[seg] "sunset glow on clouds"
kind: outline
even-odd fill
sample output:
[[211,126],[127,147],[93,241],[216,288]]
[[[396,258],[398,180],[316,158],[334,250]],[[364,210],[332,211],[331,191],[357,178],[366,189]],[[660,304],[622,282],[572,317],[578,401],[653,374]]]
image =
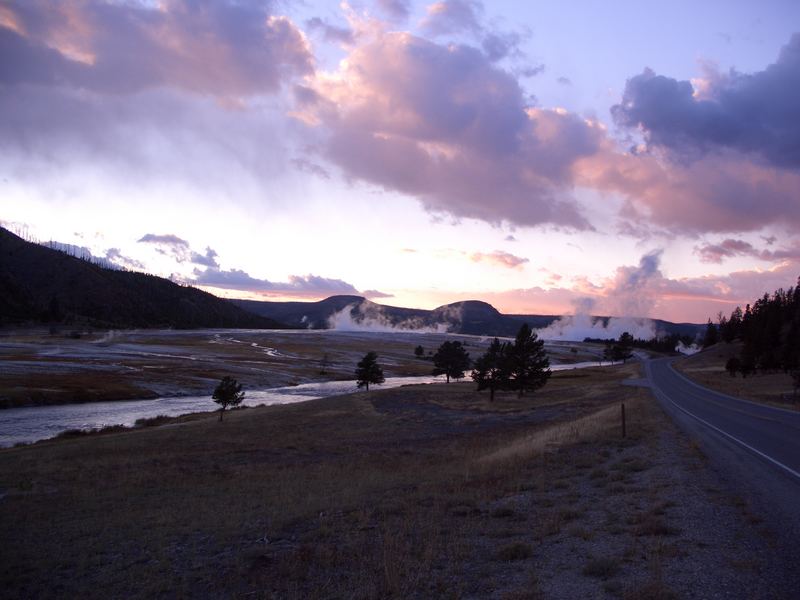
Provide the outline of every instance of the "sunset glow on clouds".
[[506,312],[623,314],[699,322],[778,287],[793,285],[800,274],[800,35],[790,28],[800,20],[797,4],[777,1],[761,8],[678,3],[647,19],[635,2],[592,16],[593,3],[579,1],[568,16],[555,5],[523,10],[509,2],[376,0],[341,5],[217,0],[108,1],[0,0],[0,220],[11,229],[27,228],[33,236],[84,246],[114,262],[192,283],[228,297],[316,299],[342,293],[361,293],[391,304],[429,307],[462,299],[482,298]]

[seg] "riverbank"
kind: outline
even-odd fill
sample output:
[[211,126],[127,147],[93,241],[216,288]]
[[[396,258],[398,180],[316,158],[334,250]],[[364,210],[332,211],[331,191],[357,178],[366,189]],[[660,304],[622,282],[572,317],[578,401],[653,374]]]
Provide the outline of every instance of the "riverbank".
[[[638,376],[637,364],[557,373],[539,393],[521,398],[501,393],[494,404],[468,384],[414,386],[287,405],[233,411],[219,424],[215,415],[136,431],[52,442],[0,451],[0,570],[8,595],[37,597],[104,595],[135,597],[169,596],[310,598],[317,597],[439,596],[504,597],[685,597],[699,581],[709,596],[731,590],[763,591],[764,545],[733,500],[704,469],[702,457],[678,435],[644,389],[620,385],[623,380]],[[628,437],[620,438],[619,402],[626,402]]]

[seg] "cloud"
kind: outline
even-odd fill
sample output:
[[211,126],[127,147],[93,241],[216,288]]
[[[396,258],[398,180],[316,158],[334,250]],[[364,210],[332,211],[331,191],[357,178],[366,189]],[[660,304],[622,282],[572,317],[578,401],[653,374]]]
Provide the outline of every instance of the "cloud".
[[796,190],[800,188],[800,174],[759,164],[744,155],[730,151],[711,153],[685,164],[678,163],[652,153],[619,152],[611,140],[603,140],[603,149],[578,161],[574,171],[576,184],[605,192],[620,194],[626,201],[620,216],[630,222],[629,234],[635,234],[637,230],[645,232],[660,228],[668,235],[693,235],[711,232],[736,232],[754,231],[776,224],[800,231],[800,204],[796,199]]
[[256,292],[271,296],[308,297],[314,298],[342,294],[355,295],[359,294],[358,290],[350,284],[342,280],[322,277],[310,274],[303,276],[290,275],[287,282],[274,282],[264,279],[254,278],[244,271],[239,269],[223,270],[216,268],[210,268],[203,270],[195,268],[190,284],[248,292]]
[[137,242],[142,243],[150,243],[169,246],[189,248],[189,242],[173,234],[152,234],[148,233],[141,237]]
[[273,2],[174,0],[163,2],[127,2],[34,0],[4,3],[0,29],[0,56],[13,56],[15,60],[0,60],[0,113],[15,117],[0,120],[0,162],[20,181],[48,196],[80,179],[83,186],[111,195],[127,189],[128,183],[156,188],[165,183],[173,187],[190,188],[251,202],[265,197],[264,190],[287,165],[287,126],[283,107],[264,107],[265,97],[278,98],[284,84],[313,72],[314,61],[304,34],[288,19],[276,13]]
[[189,242],[173,234],[153,234],[147,233],[136,242],[152,244],[156,247],[156,251],[163,255],[171,255],[179,264],[189,260],[192,253]]
[[0,82],[11,84],[27,83],[65,86],[106,93],[131,93],[147,89],[166,87],[223,97],[275,92],[286,78],[313,72],[313,57],[302,33],[289,19],[272,13],[273,2],[258,2],[170,0],[154,6],[144,2],[120,2],[39,0],[7,3],[5,9],[8,17],[0,24],[0,48],[4,56],[15,56],[14,61],[3,61],[0,70]]
[[200,254],[193,251],[190,256],[189,261],[192,263],[218,269],[219,265],[216,259],[218,255],[216,251],[207,246],[205,254]]
[[[759,250],[749,243],[743,240],[728,238],[717,244],[707,244],[695,247],[695,253],[699,254],[701,262],[721,264],[725,259],[740,256],[744,256],[766,261],[800,260],[800,243],[795,242],[793,246],[775,250]],[[774,244],[775,239],[771,236],[765,240],[769,243],[770,238]]]
[[377,0],[378,7],[391,19],[397,21],[405,20],[409,17],[410,11],[410,0]]
[[[498,61],[510,56],[521,57],[522,55],[519,49],[521,39],[520,35],[514,32],[488,32],[483,39],[481,44],[485,54],[490,61]],[[525,76],[532,76],[541,73],[545,68],[544,64],[523,69]]]
[[514,235],[510,234],[509,233],[506,237],[505,235],[504,241],[511,242],[515,242],[518,240],[517,239]]
[[218,253],[208,246],[204,254],[199,253],[191,249],[189,242],[173,234],[153,234],[147,233],[136,242],[152,244],[156,247],[156,251],[163,255],[170,255],[179,263],[190,263],[213,268],[220,267],[216,260]]
[[138,270],[142,271],[146,269],[145,265],[141,262],[135,259],[122,255],[121,251],[117,248],[111,248],[106,251],[105,258],[109,260],[112,263],[121,267],[133,270]]
[[570,194],[574,167],[579,159],[596,153],[606,135],[602,128],[566,111],[529,108],[518,82],[511,74],[491,63],[480,50],[465,45],[440,45],[405,32],[382,32],[351,51],[337,72],[325,74],[308,83],[314,94],[306,94],[302,121],[316,124],[324,155],[350,177],[417,197],[429,211],[497,223],[508,222],[526,225],[551,224],[578,229],[591,228]]
[[345,27],[341,27],[330,24],[319,17],[314,17],[306,21],[306,26],[309,30],[321,32],[325,40],[330,42],[334,42],[342,44],[351,44],[355,41],[353,31]]
[[373,299],[388,298],[394,297],[394,294],[386,293],[376,290],[366,290],[362,292],[363,296],[369,299]]
[[482,29],[479,16],[483,9],[482,3],[472,0],[443,0],[430,4],[427,8],[427,14],[420,27],[430,35],[434,36],[449,35],[464,32],[479,33]]
[[755,73],[745,74],[734,71],[724,74],[709,69],[705,79],[689,82],[658,75],[649,69],[628,80],[621,103],[611,108],[615,119],[621,126],[641,128],[649,145],[667,149],[684,160],[721,150],[731,150],[760,157],[767,164],[783,168],[800,168],[800,34],[795,34],[781,50],[776,62]]
[[330,173],[322,166],[304,157],[299,157],[291,159],[291,164],[299,170],[323,179],[329,180],[331,177]]
[[497,250],[490,253],[477,252],[470,254],[469,258],[474,262],[486,262],[496,266],[514,269],[519,268],[524,264],[529,262],[529,258],[523,258],[507,252]]

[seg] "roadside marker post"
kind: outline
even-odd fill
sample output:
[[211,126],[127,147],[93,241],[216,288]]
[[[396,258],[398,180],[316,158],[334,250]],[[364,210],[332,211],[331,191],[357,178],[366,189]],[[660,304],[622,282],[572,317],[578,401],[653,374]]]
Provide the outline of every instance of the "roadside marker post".
[[622,437],[625,438],[626,436],[626,422],[625,405],[623,402],[621,405],[621,411],[622,433]]

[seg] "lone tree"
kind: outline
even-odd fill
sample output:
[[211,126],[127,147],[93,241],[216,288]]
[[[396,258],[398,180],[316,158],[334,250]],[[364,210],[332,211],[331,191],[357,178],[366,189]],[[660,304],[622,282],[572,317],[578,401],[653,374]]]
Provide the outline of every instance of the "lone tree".
[[425,352],[423,346],[419,345],[415,348],[414,353],[417,358],[423,358]]
[[381,366],[377,362],[377,353],[370,350],[358,364],[355,372],[358,388],[366,387],[366,391],[369,391],[369,384],[382,384],[385,380]]
[[237,382],[237,380],[229,376],[225,376],[216,387],[213,393],[212,398],[215,402],[221,406],[220,413],[220,423],[223,419],[223,414],[225,409],[229,406],[233,407],[239,405],[245,397],[245,393],[242,390],[242,385]]
[[449,383],[451,377],[454,379],[460,379],[465,376],[465,372],[470,366],[470,359],[468,354],[460,341],[445,341],[438,349],[433,357],[434,367],[432,373],[434,376],[444,374],[446,375],[446,382]]
[[490,392],[490,402],[493,402],[496,390],[507,388],[509,383],[508,362],[509,344],[501,343],[498,338],[494,338],[486,352],[475,361],[471,376],[478,386],[478,392],[488,388]]
[[508,356],[508,365],[510,380],[510,387],[518,392],[520,397],[528,390],[533,391],[545,385],[551,374],[547,353],[544,349],[544,340],[539,340],[536,333],[525,323],[520,328],[513,344],[510,348]]

